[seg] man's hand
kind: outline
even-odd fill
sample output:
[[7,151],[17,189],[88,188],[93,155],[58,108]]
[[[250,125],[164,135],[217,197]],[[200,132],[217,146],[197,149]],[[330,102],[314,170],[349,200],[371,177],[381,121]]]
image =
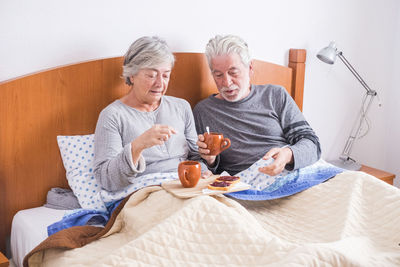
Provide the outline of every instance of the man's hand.
[[208,170],[207,170],[201,173],[201,179],[205,179],[209,178],[212,174],[212,172]]
[[275,147],[270,150],[264,155],[263,159],[266,160],[273,158],[274,162],[269,165],[264,167],[260,167],[259,170],[260,172],[273,176],[280,174],[283,171],[285,166],[289,163],[293,163],[293,154],[292,150],[288,147],[285,147],[281,148]]
[[215,162],[216,156],[213,156],[207,155],[211,152],[209,151],[211,150],[207,149],[207,144],[203,141],[205,140],[203,135],[201,133],[199,136],[198,134],[198,139],[197,144],[199,148],[199,152],[201,157],[205,160],[206,160],[208,165],[212,167]]

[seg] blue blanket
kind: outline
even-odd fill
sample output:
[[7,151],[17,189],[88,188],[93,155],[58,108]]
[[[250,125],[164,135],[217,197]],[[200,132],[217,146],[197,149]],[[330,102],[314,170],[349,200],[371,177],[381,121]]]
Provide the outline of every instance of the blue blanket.
[[344,171],[344,170],[326,162],[322,159],[312,165],[293,171],[284,171],[280,174],[276,176],[271,176],[258,172],[258,168],[270,164],[273,160],[267,161],[260,159],[249,168],[236,175],[240,176],[242,181],[251,185],[251,188],[248,190],[230,193],[225,194],[237,199],[257,201],[276,199],[292,195],[302,191],[327,180]]
[[61,220],[52,224],[47,227],[48,236],[49,236],[59,231],[75,226],[92,225],[102,227],[107,223],[111,215],[115,208],[119,205],[122,200],[113,202],[107,205],[107,211],[92,210],[86,209],[75,209],[70,212],[66,213]]

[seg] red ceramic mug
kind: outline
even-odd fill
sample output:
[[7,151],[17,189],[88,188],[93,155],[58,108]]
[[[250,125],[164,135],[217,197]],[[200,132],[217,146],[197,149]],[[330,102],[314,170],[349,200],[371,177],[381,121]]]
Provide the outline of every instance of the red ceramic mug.
[[230,139],[228,138],[224,138],[223,134],[214,132],[210,132],[210,133],[207,132],[203,134],[204,136],[204,141],[207,145],[207,149],[211,150],[210,151],[209,155],[215,156],[219,154],[223,151],[230,147],[231,143]]
[[178,172],[179,178],[183,187],[187,188],[194,187],[196,186],[201,176],[201,166],[199,162],[195,161],[184,161],[179,163],[178,168]]

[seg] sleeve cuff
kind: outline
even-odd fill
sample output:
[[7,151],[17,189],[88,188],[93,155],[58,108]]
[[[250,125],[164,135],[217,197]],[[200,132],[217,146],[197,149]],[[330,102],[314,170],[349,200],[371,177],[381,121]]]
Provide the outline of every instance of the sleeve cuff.
[[219,154],[216,158],[216,159],[214,163],[215,165],[212,167],[211,168],[205,160],[204,161],[208,169],[214,174],[216,174],[220,161],[220,157]]
[[290,171],[294,170],[295,165],[296,161],[296,157],[295,152],[292,146],[288,145],[286,147],[290,148],[292,152],[293,158],[293,162],[291,163],[286,164],[285,167],[286,170]]
[[137,173],[143,173],[146,168],[146,163],[144,158],[141,154],[137,165],[137,167],[133,162],[131,148],[131,143],[130,143],[124,147],[124,152],[126,160],[134,176],[135,174],[135,177]]

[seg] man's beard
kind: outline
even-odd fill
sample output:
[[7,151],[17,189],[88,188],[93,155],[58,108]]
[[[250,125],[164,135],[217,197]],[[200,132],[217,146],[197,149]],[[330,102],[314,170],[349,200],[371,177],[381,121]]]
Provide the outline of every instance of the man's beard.
[[[221,95],[223,99],[229,102],[235,102],[240,101],[244,93],[244,90],[240,88],[236,85],[233,85],[229,87],[224,87],[219,90]],[[226,94],[227,91],[230,91],[233,90],[236,92],[236,95],[234,95],[234,98],[229,98],[230,94]]]

